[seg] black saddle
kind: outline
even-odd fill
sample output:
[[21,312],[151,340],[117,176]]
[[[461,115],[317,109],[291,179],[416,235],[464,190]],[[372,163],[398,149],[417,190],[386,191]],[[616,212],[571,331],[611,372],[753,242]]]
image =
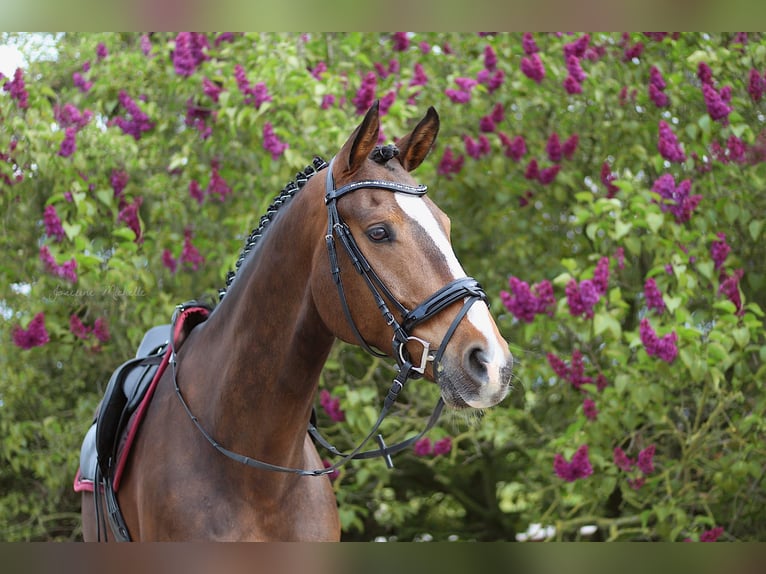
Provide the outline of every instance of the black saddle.
[[96,465],[98,465],[101,476],[106,477],[110,475],[109,469],[117,455],[120,439],[132,415],[140,404],[158,369],[169,341],[171,329],[171,325],[161,325],[147,331],[138,349],[135,357],[122,364],[111,376],[93,422],[86,436],[81,449],[80,466],[81,477],[96,480]]

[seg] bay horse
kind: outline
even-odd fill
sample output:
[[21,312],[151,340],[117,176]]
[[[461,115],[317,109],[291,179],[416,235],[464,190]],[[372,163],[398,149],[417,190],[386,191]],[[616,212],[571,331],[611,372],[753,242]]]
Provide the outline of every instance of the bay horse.
[[[498,404],[508,394],[513,359],[491,316],[482,287],[465,273],[450,245],[450,219],[425,195],[426,187],[417,184],[410,173],[421,164],[433,146],[439,129],[439,117],[432,107],[412,131],[393,145],[379,146],[379,110],[377,101],[328,165],[319,159],[282,192],[250,238],[214,309],[182,341],[170,344],[169,367],[160,377],[127,461],[117,496],[129,539],[145,541],[182,540],[338,541],[341,535],[334,489],[308,430],[321,370],[336,338],[394,358],[400,369],[385,404],[391,403],[408,379],[422,376],[440,386],[440,403],[452,408],[487,408]],[[100,539],[101,532],[114,539],[114,524],[98,523],[97,510],[109,505],[103,494],[82,493],[83,538],[87,541]],[[378,455],[391,455],[380,436]]]

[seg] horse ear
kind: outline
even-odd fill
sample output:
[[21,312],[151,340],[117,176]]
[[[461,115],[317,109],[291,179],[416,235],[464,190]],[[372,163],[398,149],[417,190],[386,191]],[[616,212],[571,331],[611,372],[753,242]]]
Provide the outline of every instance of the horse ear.
[[397,143],[399,150],[399,159],[403,167],[409,172],[417,168],[425,158],[431,149],[435,141],[438,134],[440,124],[439,117],[436,110],[430,106],[425,116],[412,131],[412,132],[401,138]]
[[348,171],[348,173],[353,173],[360,168],[363,163],[368,157],[378,142],[380,125],[379,124],[379,102],[377,99],[367,112],[362,122],[354,131],[342,147],[338,154],[338,162],[340,166],[344,166]]

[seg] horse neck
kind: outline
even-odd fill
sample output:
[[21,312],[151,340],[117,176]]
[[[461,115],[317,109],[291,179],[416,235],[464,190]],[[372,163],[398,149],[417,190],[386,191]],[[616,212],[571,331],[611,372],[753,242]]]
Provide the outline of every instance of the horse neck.
[[182,362],[180,374],[199,383],[188,391],[192,407],[202,411],[198,416],[217,440],[228,448],[275,464],[294,465],[301,464],[301,453],[319,376],[334,339],[319,317],[311,294],[310,277],[317,249],[322,247],[326,224],[320,187],[313,179],[276,216],[256,248],[244,262],[223,300],[203,325],[182,349],[191,365],[184,373]]

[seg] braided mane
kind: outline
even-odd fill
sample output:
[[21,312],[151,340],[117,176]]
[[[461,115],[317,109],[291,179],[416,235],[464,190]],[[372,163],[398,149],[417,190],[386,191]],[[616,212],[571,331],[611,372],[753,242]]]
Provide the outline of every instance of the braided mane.
[[[260,219],[258,227],[252,230],[245,243],[236,262],[234,270],[227,273],[225,286],[219,290],[219,301],[223,299],[228,289],[234,280],[247,255],[252,251],[280,208],[285,204],[306,184],[308,180],[321,170],[325,169],[328,165],[321,157],[315,156],[311,164],[297,173],[294,180],[289,182],[275,198],[267,209],[266,213]],[[394,144],[376,146],[370,155],[370,159],[380,164],[384,164],[391,159],[398,156],[399,150]]]
[[234,271],[229,271],[226,277],[225,287],[219,290],[219,301],[223,299],[228,289],[234,280],[247,255],[252,251],[280,208],[287,203],[296,193],[302,189],[309,179],[328,165],[321,157],[315,156],[311,164],[297,173],[294,180],[289,182],[274,199],[265,213],[260,219],[258,227],[252,230],[245,243],[236,262]]

